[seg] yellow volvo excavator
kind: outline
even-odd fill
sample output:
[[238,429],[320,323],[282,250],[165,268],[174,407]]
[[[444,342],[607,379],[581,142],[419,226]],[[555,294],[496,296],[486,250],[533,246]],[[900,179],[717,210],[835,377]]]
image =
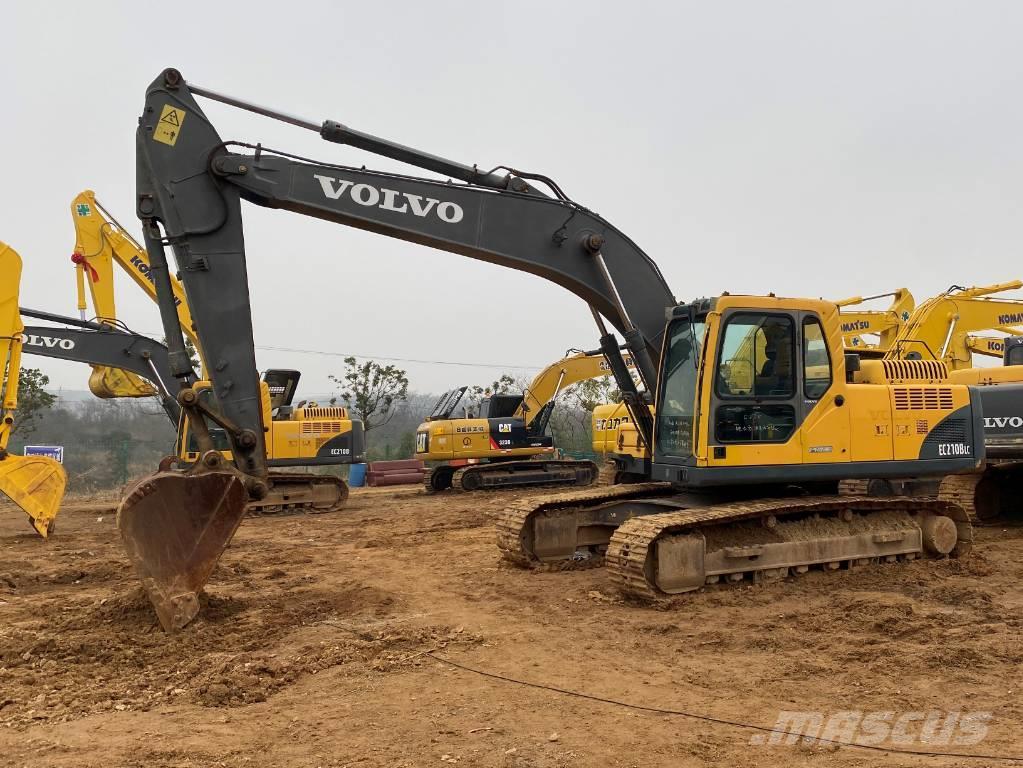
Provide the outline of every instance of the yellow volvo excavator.
[[0,424],[0,490],[22,509],[28,516],[32,526],[44,538],[49,536],[66,487],[66,474],[60,463],[49,457],[37,456],[18,456],[8,452],[8,445],[15,423],[18,404],[19,377],[24,331],[19,309],[19,291],[22,266],[20,256],[5,243],[0,242],[0,274],[4,275],[0,283],[0,359],[3,365],[3,415]]
[[[351,464],[365,460],[365,440],[362,422],[351,419],[347,408],[302,401],[295,407],[293,401],[301,374],[291,369],[273,369],[265,371],[258,396],[267,429],[266,444],[268,465],[277,468]],[[121,328],[116,308],[114,284],[115,263],[155,302],[157,296],[147,252],[88,189],[73,198],[70,209],[77,239],[72,257],[76,272],[77,306],[83,321],[88,311],[87,287],[97,322]],[[276,472],[277,493],[249,505],[252,514],[311,508],[321,510],[341,507],[348,495],[346,483],[331,476]],[[100,397],[142,397],[158,394],[153,383],[138,374],[107,365],[94,365],[89,388]],[[198,350],[202,371],[208,369],[183,286],[174,276],[169,276],[175,313],[180,328]],[[198,441],[187,419],[180,420],[174,454],[162,466],[189,466],[199,460]],[[215,410],[211,381],[198,380],[190,385],[197,398]],[[222,428],[215,425],[208,428],[210,438],[229,461],[231,447]]]
[[[821,300],[730,295],[678,304],[653,260],[611,223],[572,199],[548,176],[500,167],[490,173],[335,123],[310,121],[188,83],[176,69],[165,70],[149,85],[136,134],[137,202],[176,378],[188,373],[167,271],[166,243],[173,248],[204,350],[218,365],[211,371],[220,422],[233,446],[230,465],[208,440],[199,440],[203,459],[186,472],[158,472],[130,488],[117,513],[124,546],[166,630],[181,629],[198,614],[200,591],[239,524],[248,498],[265,496],[274,485],[265,463],[240,200],[312,216],[535,274],[569,290],[589,305],[607,361],[645,444],[653,446],[648,482],[613,488],[584,489],[522,499],[500,514],[497,543],[505,558],[526,566],[565,567],[607,561],[612,579],[627,594],[653,599],[720,581],[778,578],[812,568],[837,569],[926,556],[965,555],[973,542],[967,513],[955,502],[925,497],[853,497],[838,495],[838,483],[849,478],[948,476],[985,460],[977,390],[942,378],[942,363],[889,370],[882,361],[863,361],[883,382],[854,383],[845,358],[838,306]],[[316,132],[322,137],[441,174],[439,180],[307,160],[254,143],[223,140],[196,99],[211,98]],[[210,413],[184,386],[179,400],[198,433]],[[619,345],[606,323],[621,333],[643,386],[632,380]]]
[[[292,402],[300,375],[296,370],[267,370],[260,385],[260,396],[271,428],[267,437],[268,461],[276,469],[277,493],[248,505],[250,516],[304,510],[324,511],[339,508],[347,497],[347,488],[340,480],[326,475],[287,474],[279,470],[284,467],[334,464],[363,460],[364,444],[361,422],[350,420],[346,409],[303,402],[293,407]],[[95,371],[101,371],[104,382],[132,380],[157,393],[169,418],[178,429],[177,453],[163,464],[187,466],[199,459],[177,402],[164,388],[173,378],[169,370],[166,348],[157,342],[110,324],[59,316],[52,313],[22,308],[19,313],[57,325],[22,327],[16,314],[18,332],[7,329],[4,336],[17,339],[16,352],[91,365]],[[29,510],[41,533],[58,511],[61,494],[54,494],[54,484],[46,478],[20,489],[15,483],[10,494]],[[20,277],[21,259],[14,250],[6,246],[0,262],[0,285],[16,292]],[[10,484],[32,476],[28,468],[45,466],[50,460],[14,458],[0,463],[0,470],[12,473]],[[210,399],[210,382],[193,381],[192,388],[202,398]],[[144,396],[135,385],[129,391],[107,392],[106,397]],[[218,427],[209,430],[229,458],[229,448]],[[15,378],[7,389],[11,403],[16,402],[17,382]],[[9,419],[3,439],[4,448],[10,429]],[[7,314],[4,321],[9,326],[13,317]]]
[[[1015,507],[1014,495],[1023,477],[1023,370],[1018,354],[1023,347],[1023,301],[1009,297],[990,298],[996,294],[1023,287],[1022,281],[1010,281],[993,285],[967,288],[955,287],[920,304],[888,341],[888,349],[879,355],[881,346],[856,348],[856,358],[885,361],[886,368],[879,369],[872,363],[850,373],[853,383],[882,383],[890,376],[898,377],[905,368],[901,361],[935,370],[934,378],[981,387],[987,459],[971,471],[944,478],[851,480],[842,483],[843,494],[942,494],[955,500],[976,519],[991,520],[1012,515]],[[623,403],[601,405],[593,411],[593,448],[614,467],[614,481],[618,483],[640,482],[649,472],[650,454]],[[973,367],[972,353],[1004,359],[1004,367]],[[844,339],[848,350],[847,315],[845,311],[840,314]],[[1008,335],[1008,339],[974,335],[992,332]],[[763,340],[757,353],[764,354]]]
[[427,420],[417,428],[415,457],[425,461],[482,460],[486,463],[458,467],[445,464],[432,469],[423,481],[430,492],[454,488],[465,491],[544,486],[586,486],[596,479],[599,469],[593,461],[546,458],[555,452],[553,438],[546,432],[558,395],[578,382],[610,375],[612,371],[601,351],[570,355],[542,370],[521,394],[495,393],[484,398],[473,414],[464,402],[468,388],[463,386],[442,395]]

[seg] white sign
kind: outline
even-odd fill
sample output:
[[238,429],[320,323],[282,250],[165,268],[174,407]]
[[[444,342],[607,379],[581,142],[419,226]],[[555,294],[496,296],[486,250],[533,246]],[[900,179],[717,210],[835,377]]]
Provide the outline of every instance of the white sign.
[[24,446],[24,456],[45,456],[53,459],[63,464],[64,446],[29,445]]

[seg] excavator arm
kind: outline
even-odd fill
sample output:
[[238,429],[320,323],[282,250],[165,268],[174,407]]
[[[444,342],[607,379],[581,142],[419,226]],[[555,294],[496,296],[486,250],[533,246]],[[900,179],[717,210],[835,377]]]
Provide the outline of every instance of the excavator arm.
[[[653,422],[604,318],[622,334],[648,393],[654,390],[666,309],[677,303],[656,265],[633,241],[600,216],[569,199],[553,181],[536,174],[487,172],[359,132],[330,120],[316,124],[187,84],[177,70],[167,69],[149,86],[137,132],[137,207],[168,344],[171,371],[183,384],[178,396],[207,460],[199,463],[192,476],[157,475],[139,484],[122,503],[117,520],[127,548],[166,629],[183,626],[198,612],[198,593],[241,519],[246,495],[260,499],[269,489],[253,336],[240,200],[291,211],[531,273],[563,286],[587,303],[601,332],[601,346],[642,432],[649,437]],[[196,95],[211,98],[316,131],[327,141],[355,146],[450,178],[435,180],[310,161],[250,144],[225,143],[195,100]],[[209,370],[218,407],[216,419],[231,440],[234,468],[223,466],[203,430],[212,413],[203,409],[186,381],[190,368],[181,335],[165,248],[171,245]],[[182,545],[172,551],[165,545],[167,528]],[[184,505],[192,505],[188,522],[181,522]],[[532,183],[548,187],[550,194],[542,194]]]
[[965,346],[973,353],[992,358],[1003,359],[1006,346],[1005,341],[1006,337],[1018,337],[1023,335],[1023,329],[1001,326],[992,330],[996,330],[1004,335],[1000,337],[976,336],[970,334],[965,337]]
[[945,362],[951,370],[960,370],[972,367],[972,355],[978,345],[971,334],[994,329],[1011,336],[1023,325],[1023,300],[994,295],[1023,287],[1023,281],[1016,280],[993,285],[967,288],[955,287],[926,301],[917,307],[910,319],[899,332],[891,347],[885,355],[886,359],[902,359],[911,355]]
[[[882,353],[887,351],[895,340],[901,328],[909,319],[914,309],[915,303],[914,298],[907,288],[899,288],[892,292],[865,297],[859,296],[844,299],[834,302],[841,310],[841,328],[845,346],[856,351]],[[874,300],[891,296],[892,304],[885,310],[851,310],[846,308],[856,306]],[[875,344],[864,339],[865,335],[878,336]]]
[[[23,333],[22,353],[87,364],[111,370],[123,370],[152,383],[151,391],[146,395],[158,395],[168,417],[176,427],[180,416],[180,406],[167,388],[174,381],[170,371],[166,347],[153,339],[134,333],[113,329],[107,325],[25,308],[21,308],[21,315],[73,327],[25,326]],[[195,381],[194,373],[191,382]]]
[[[580,382],[612,374],[611,368],[602,352],[594,351],[570,355],[548,366],[535,376],[531,383],[523,392],[523,400],[513,416],[522,419],[527,427],[538,417],[547,405],[568,388]],[[631,358],[625,357],[626,367],[634,368]]]
[[[188,86],[176,70],[166,70],[149,88],[137,135],[138,207],[162,311],[173,320],[173,302],[163,245],[174,246],[181,278],[210,363],[226,386],[217,384],[217,398],[226,419],[238,426],[237,433],[254,432],[259,420],[240,198],[271,208],[280,208],[460,254],[541,276],[572,291],[622,333],[645,383],[652,389],[664,323],[664,309],[676,302],[655,264],[635,243],[601,217],[566,198],[551,181],[554,198],[540,194],[518,174],[487,173],[346,128],[330,120],[318,125],[285,116],[288,121],[314,128],[329,142],[348,144],[463,180],[462,184],[305,161],[251,145],[252,155],[228,151],[245,145],[224,143],[195,100],[193,93],[240,105],[240,101]],[[237,444],[242,470],[254,476],[262,474],[257,446],[250,440]],[[181,371],[184,352],[170,342],[172,368]],[[635,390],[628,372],[614,372],[624,391]],[[255,111],[280,117],[270,110],[247,105]],[[164,320],[170,338],[177,328]]]
[[[92,190],[84,190],[71,201],[71,213],[76,235],[75,249],[71,257],[76,269],[77,304],[82,320],[86,320],[87,304],[86,286],[92,301],[95,317],[102,322],[117,324],[117,315],[114,288],[114,263],[118,265],[153,301],[157,300],[156,288],[150,272],[151,267],[145,250],[101,203]],[[196,347],[202,360],[200,343],[182,285],[171,275],[170,283],[180,328]]]
[[0,272],[5,276],[0,282],[0,371],[3,375],[3,413],[0,419],[0,490],[26,513],[34,529],[45,538],[50,534],[66,488],[66,474],[61,464],[51,458],[40,456],[18,456],[8,453],[8,444],[14,428],[18,400],[20,365],[24,333],[18,305],[21,269],[21,259],[15,250],[0,241]]

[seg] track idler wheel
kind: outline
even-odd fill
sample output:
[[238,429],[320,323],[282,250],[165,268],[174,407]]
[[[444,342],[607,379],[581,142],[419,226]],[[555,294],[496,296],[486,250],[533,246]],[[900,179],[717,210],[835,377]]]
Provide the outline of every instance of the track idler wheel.
[[479,472],[471,470],[462,475],[461,480],[461,490],[468,492],[472,492],[478,490],[482,487],[482,479]]
[[189,473],[160,472],[143,479],[130,488],[117,513],[117,524],[129,558],[150,600],[165,631],[172,632],[183,628],[196,616],[200,608],[199,595],[246,513],[249,496],[238,472],[227,469],[198,468]]
[[958,533],[955,521],[945,516],[928,514],[923,516],[920,522],[923,548],[933,556],[942,556],[950,554],[956,547],[958,540]]
[[429,471],[424,477],[424,484],[428,493],[435,493],[450,489],[452,486],[452,479],[455,472],[455,468],[447,465],[440,465]]

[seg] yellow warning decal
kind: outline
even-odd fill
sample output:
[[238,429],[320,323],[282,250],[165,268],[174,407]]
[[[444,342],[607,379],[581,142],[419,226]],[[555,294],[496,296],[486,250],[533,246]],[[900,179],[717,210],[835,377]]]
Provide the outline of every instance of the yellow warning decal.
[[154,131],[153,139],[174,147],[180,133],[182,123],[186,115],[185,111],[179,107],[169,105],[165,105],[162,111],[160,119]]

